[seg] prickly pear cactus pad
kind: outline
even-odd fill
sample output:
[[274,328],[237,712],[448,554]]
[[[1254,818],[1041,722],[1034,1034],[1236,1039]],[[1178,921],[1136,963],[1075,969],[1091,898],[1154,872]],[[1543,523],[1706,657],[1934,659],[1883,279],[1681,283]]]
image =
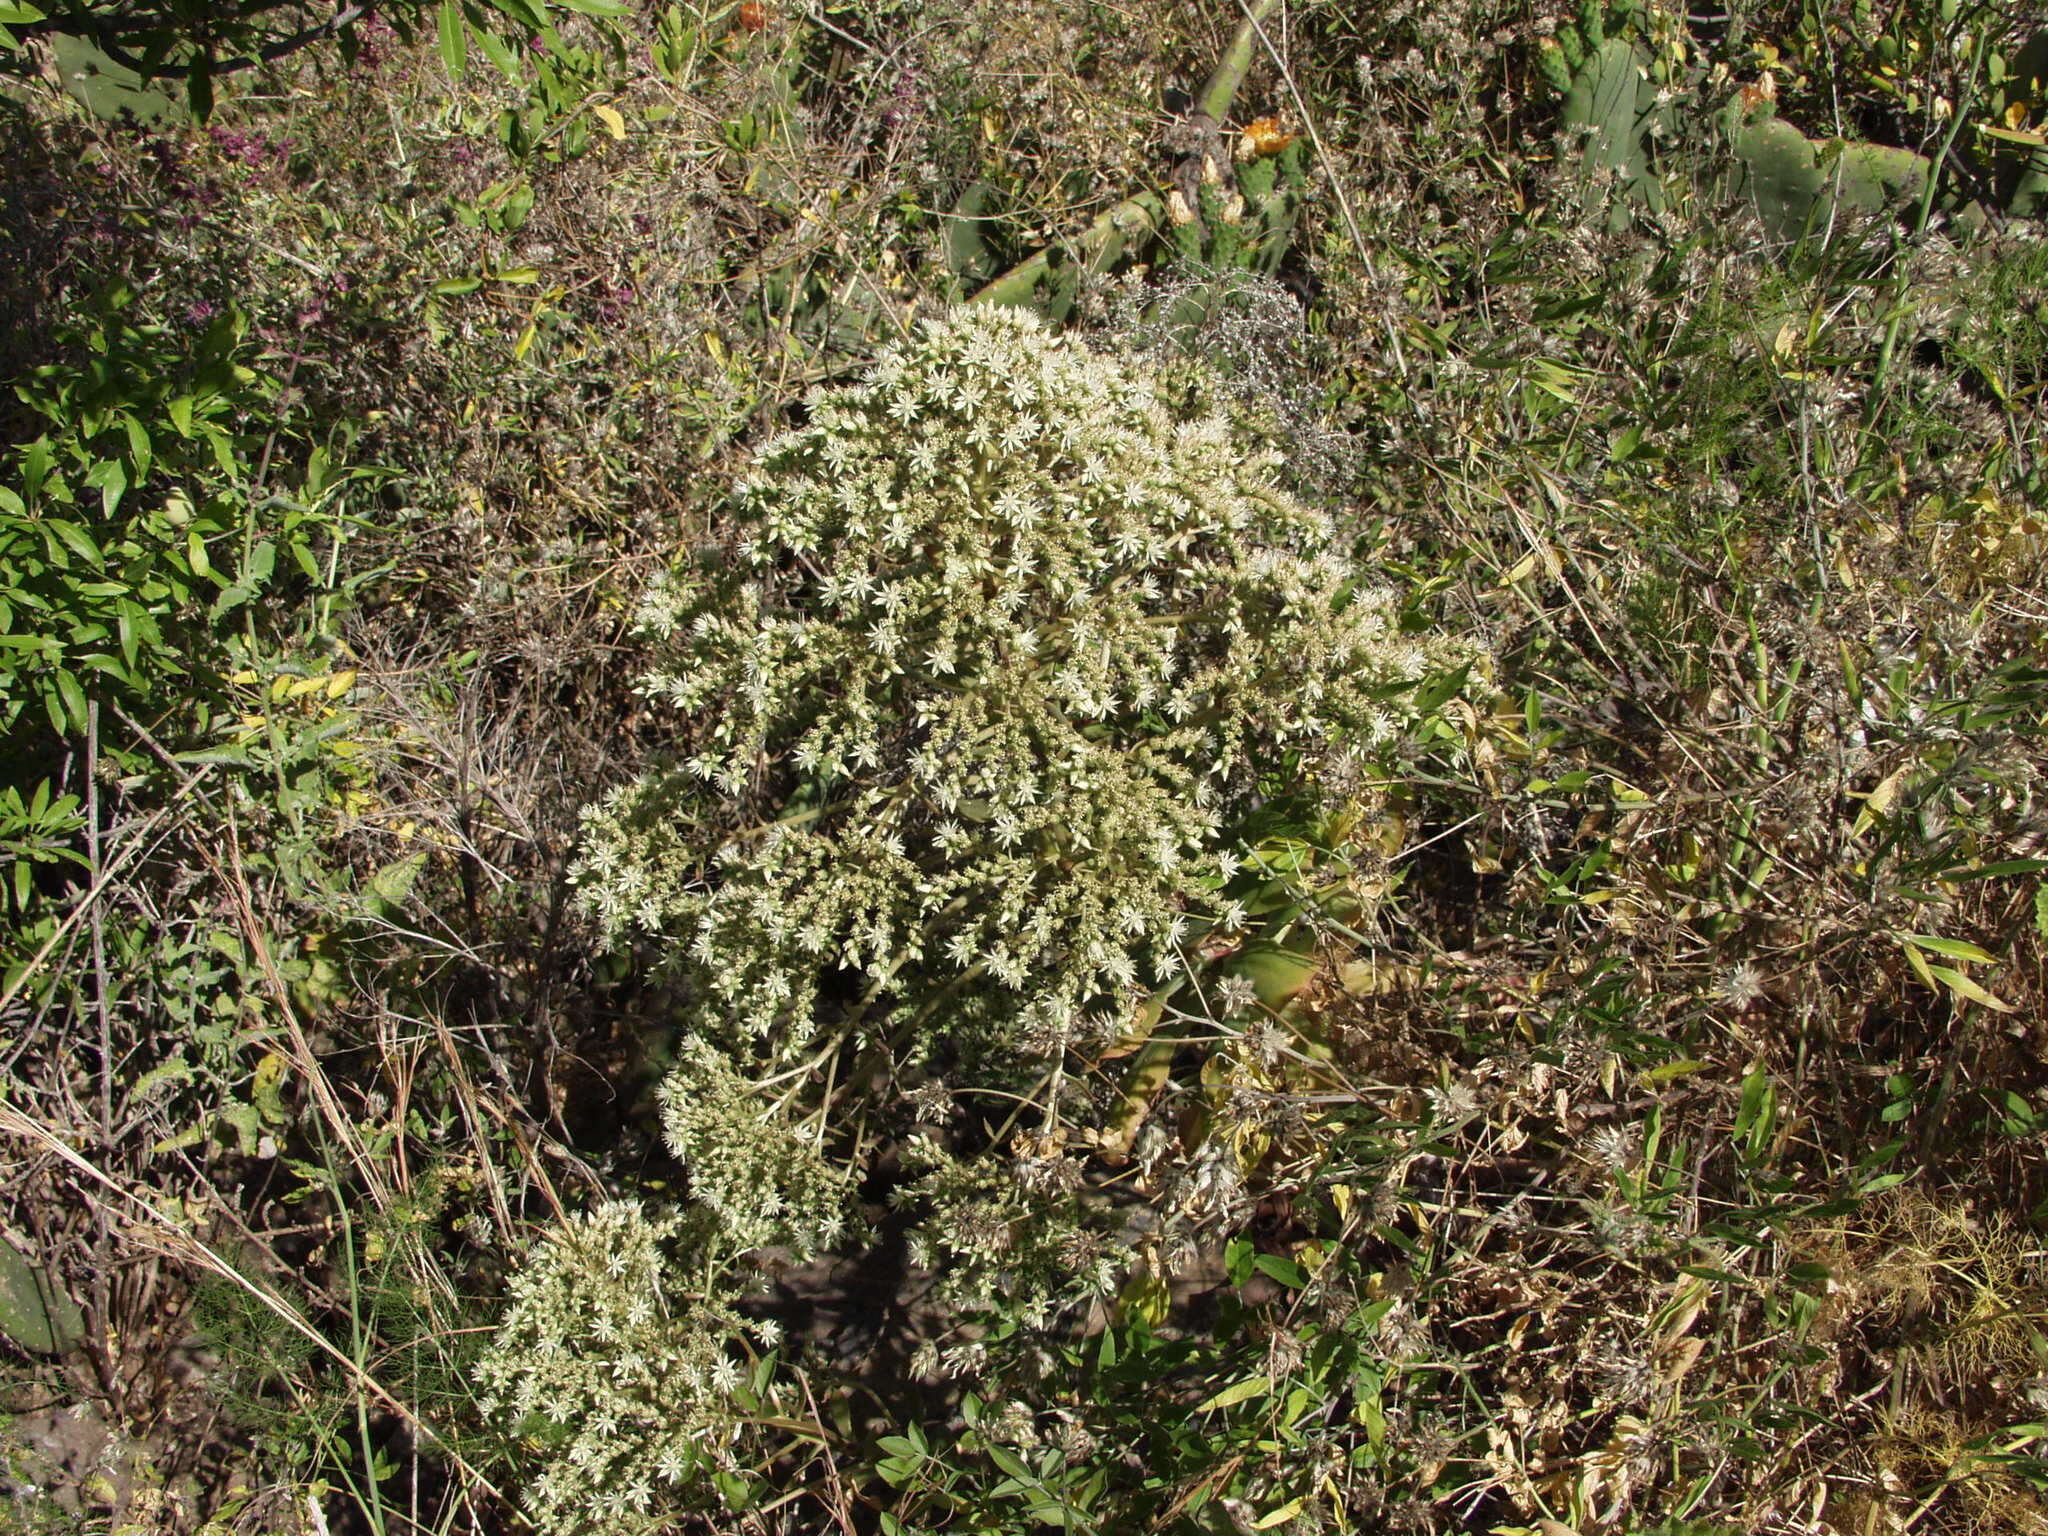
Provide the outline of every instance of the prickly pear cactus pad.
[[1402,634],[1394,601],[1337,550],[1328,521],[1281,490],[1274,455],[1201,400],[1183,400],[1136,364],[1098,355],[1015,309],[986,307],[927,322],[854,385],[815,396],[805,425],[768,445],[736,493],[736,539],[724,570],[675,574],[649,594],[640,618],[660,653],[643,691],[675,723],[676,766],[613,795],[590,813],[580,886],[609,936],[658,935],[698,978],[706,1032],[793,1059],[826,1023],[880,1025],[900,1047],[1065,1039],[1077,1019],[1174,974],[1216,913],[1232,832],[1265,775],[1327,776],[1395,734],[1408,690],[1433,668],[1469,658],[1461,646]]

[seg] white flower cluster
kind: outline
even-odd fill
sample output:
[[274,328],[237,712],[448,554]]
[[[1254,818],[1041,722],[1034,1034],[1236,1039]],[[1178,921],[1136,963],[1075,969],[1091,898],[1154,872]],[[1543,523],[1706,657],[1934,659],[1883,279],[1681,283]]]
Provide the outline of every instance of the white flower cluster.
[[542,1530],[556,1536],[662,1525],[688,1498],[692,1482],[733,1464],[732,1444],[761,1400],[750,1400],[751,1360],[776,1342],[772,1325],[746,1322],[720,1298],[688,1293],[686,1256],[697,1252],[702,1238],[682,1216],[649,1216],[633,1203],[613,1203],[565,1220],[539,1244],[511,1285],[508,1312],[477,1370],[484,1412],[505,1417],[519,1433],[548,1446],[547,1469],[526,1491],[527,1507]]
[[1327,521],[1280,490],[1271,451],[1247,442],[1220,410],[1179,407],[1155,375],[1085,350],[1018,309],[964,308],[879,359],[863,383],[814,397],[807,424],[766,447],[739,493],[740,549],[726,581],[662,583],[641,614],[664,657],[644,689],[677,717],[681,765],[615,795],[589,814],[580,885],[611,938],[633,929],[671,936],[699,974],[713,1016],[792,1060],[820,1022],[817,980],[830,970],[855,973],[869,1003],[920,1026],[924,1039],[1052,1034],[1088,1008],[1175,974],[1192,926],[1206,926],[1230,827],[1258,778],[1292,751],[1312,767],[1336,736],[1370,746],[1396,729],[1391,700],[1448,654],[1400,634],[1395,605],[1334,550]]
[[666,1140],[688,1174],[693,1198],[719,1218],[721,1237],[737,1251],[779,1243],[803,1259],[837,1246],[846,1232],[851,1180],[849,1170],[829,1164],[814,1139],[787,1123],[732,1066],[730,1059],[698,1037],[685,1041],[677,1065],[660,1087]]

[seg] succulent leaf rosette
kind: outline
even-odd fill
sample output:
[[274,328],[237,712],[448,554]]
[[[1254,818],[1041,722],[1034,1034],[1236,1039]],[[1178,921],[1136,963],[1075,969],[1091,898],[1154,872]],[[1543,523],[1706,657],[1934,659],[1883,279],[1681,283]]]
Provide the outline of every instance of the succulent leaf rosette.
[[[772,1056],[795,1059],[829,1017],[889,1023],[899,1041],[1002,1044],[1066,1034],[1075,1018],[1173,975],[1215,914],[1233,826],[1277,763],[1316,770],[1392,736],[1409,686],[1464,653],[1443,641],[1402,635],[1395,603],[1335,548],[1330,522],[1281,488],[1277,455],[1216,409],[1131,360],[1100,354],[1016,309],[982,307],[925,322],[855,384],[816,395],[805,424],[767,445],[736,493],[737,550],[720,577],[659,583],[640,614],[660,657],[643,690],[679,727],[679,762],[593,808],[578,880],[612,940],[635,930],[672,939],[701,979],[709,1033],[771,1045]],[[820,981],[835,976],[834,1004],[820,1009]]]

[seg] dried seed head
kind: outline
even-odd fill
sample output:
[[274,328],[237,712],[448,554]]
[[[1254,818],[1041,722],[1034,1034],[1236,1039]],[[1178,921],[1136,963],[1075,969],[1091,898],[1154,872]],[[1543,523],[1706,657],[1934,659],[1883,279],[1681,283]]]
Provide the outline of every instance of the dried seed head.
[[1757,966],[1746,961],[1728,968],[1719,979],[1716,990],[1722,1000],[1738,1011],[1745,1011],[1762,1001],[1766,994],[1763,975]]

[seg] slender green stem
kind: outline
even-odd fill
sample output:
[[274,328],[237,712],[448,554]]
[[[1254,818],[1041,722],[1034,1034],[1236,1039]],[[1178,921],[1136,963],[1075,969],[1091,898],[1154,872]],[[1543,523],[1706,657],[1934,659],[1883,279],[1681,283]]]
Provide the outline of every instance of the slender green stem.
[[1245,15],[1230,44],[1197,98],[1196,111],[1219,125],[1229,110],[1251,62],[1261,26],[1278,8],[1278,0],[1255,0],[1243,8]]

